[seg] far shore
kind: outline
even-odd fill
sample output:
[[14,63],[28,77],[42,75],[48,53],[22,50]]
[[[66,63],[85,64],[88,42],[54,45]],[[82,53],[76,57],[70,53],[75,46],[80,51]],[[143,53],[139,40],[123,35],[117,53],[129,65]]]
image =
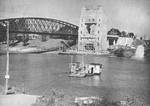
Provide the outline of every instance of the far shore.
[[[32,47],[10,47],[9,49],[9,53],[16,54],[23,53],[27,54],[25,53],[36,53],[34,54],[38,53],[42,53],[47,52],[57,51],[59,48],[58,47],[46,48]],[[6,54],[6,50],[7,52],[6,48],[2,50],[1,49],[0,54]]]

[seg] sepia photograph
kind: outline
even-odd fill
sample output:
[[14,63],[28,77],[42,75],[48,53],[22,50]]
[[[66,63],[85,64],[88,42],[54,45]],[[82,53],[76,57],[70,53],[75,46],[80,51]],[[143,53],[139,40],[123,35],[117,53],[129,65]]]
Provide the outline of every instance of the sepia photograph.
[[0,0],[0,106],[150,106],[150,0]]

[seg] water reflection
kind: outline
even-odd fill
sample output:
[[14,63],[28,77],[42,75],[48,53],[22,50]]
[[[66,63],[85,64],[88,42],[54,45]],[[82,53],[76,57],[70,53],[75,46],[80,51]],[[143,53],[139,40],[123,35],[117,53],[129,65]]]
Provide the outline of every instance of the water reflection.
[[136,50],[135,55],[134,57],[133,55],[133,59],[142,60],[144,59],[144,46],[143,45],[139,45]]
[[82,79],[80,83],[87,86],[97,86],[98,87],[102,81],[101,77],[97,75],[97,76],[88,77],[84,79]]

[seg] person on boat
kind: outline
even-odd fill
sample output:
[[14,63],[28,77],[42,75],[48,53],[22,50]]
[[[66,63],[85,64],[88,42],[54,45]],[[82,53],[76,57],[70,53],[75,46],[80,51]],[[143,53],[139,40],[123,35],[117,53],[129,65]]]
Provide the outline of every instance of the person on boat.
[[92,66],[91,70],[91,74],[93,74],[94,68]]
[[83,66],[83,70],[86,71],[86,66]]
[[100,80],[102,80],[102,73],[103,65],[101,63],[100,68],[99,72],[100,70]]

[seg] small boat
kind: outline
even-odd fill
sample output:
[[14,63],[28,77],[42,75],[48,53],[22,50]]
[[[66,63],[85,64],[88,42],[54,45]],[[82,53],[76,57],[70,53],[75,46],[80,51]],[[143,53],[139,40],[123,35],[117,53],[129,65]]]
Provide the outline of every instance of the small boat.
[[81,66],[80,62],[74,62],[70,64],[71,67],[71,71],[69,77],[85,77],[86,75],[83,70],[82,66]]
[[102,70],[102,66],[104,65],[97,63],[83,64],[82,64],[79,62],[74,62],[70,64],[71,67],[71,71],[69,77],[83,77],[97,75],[101,75]]

